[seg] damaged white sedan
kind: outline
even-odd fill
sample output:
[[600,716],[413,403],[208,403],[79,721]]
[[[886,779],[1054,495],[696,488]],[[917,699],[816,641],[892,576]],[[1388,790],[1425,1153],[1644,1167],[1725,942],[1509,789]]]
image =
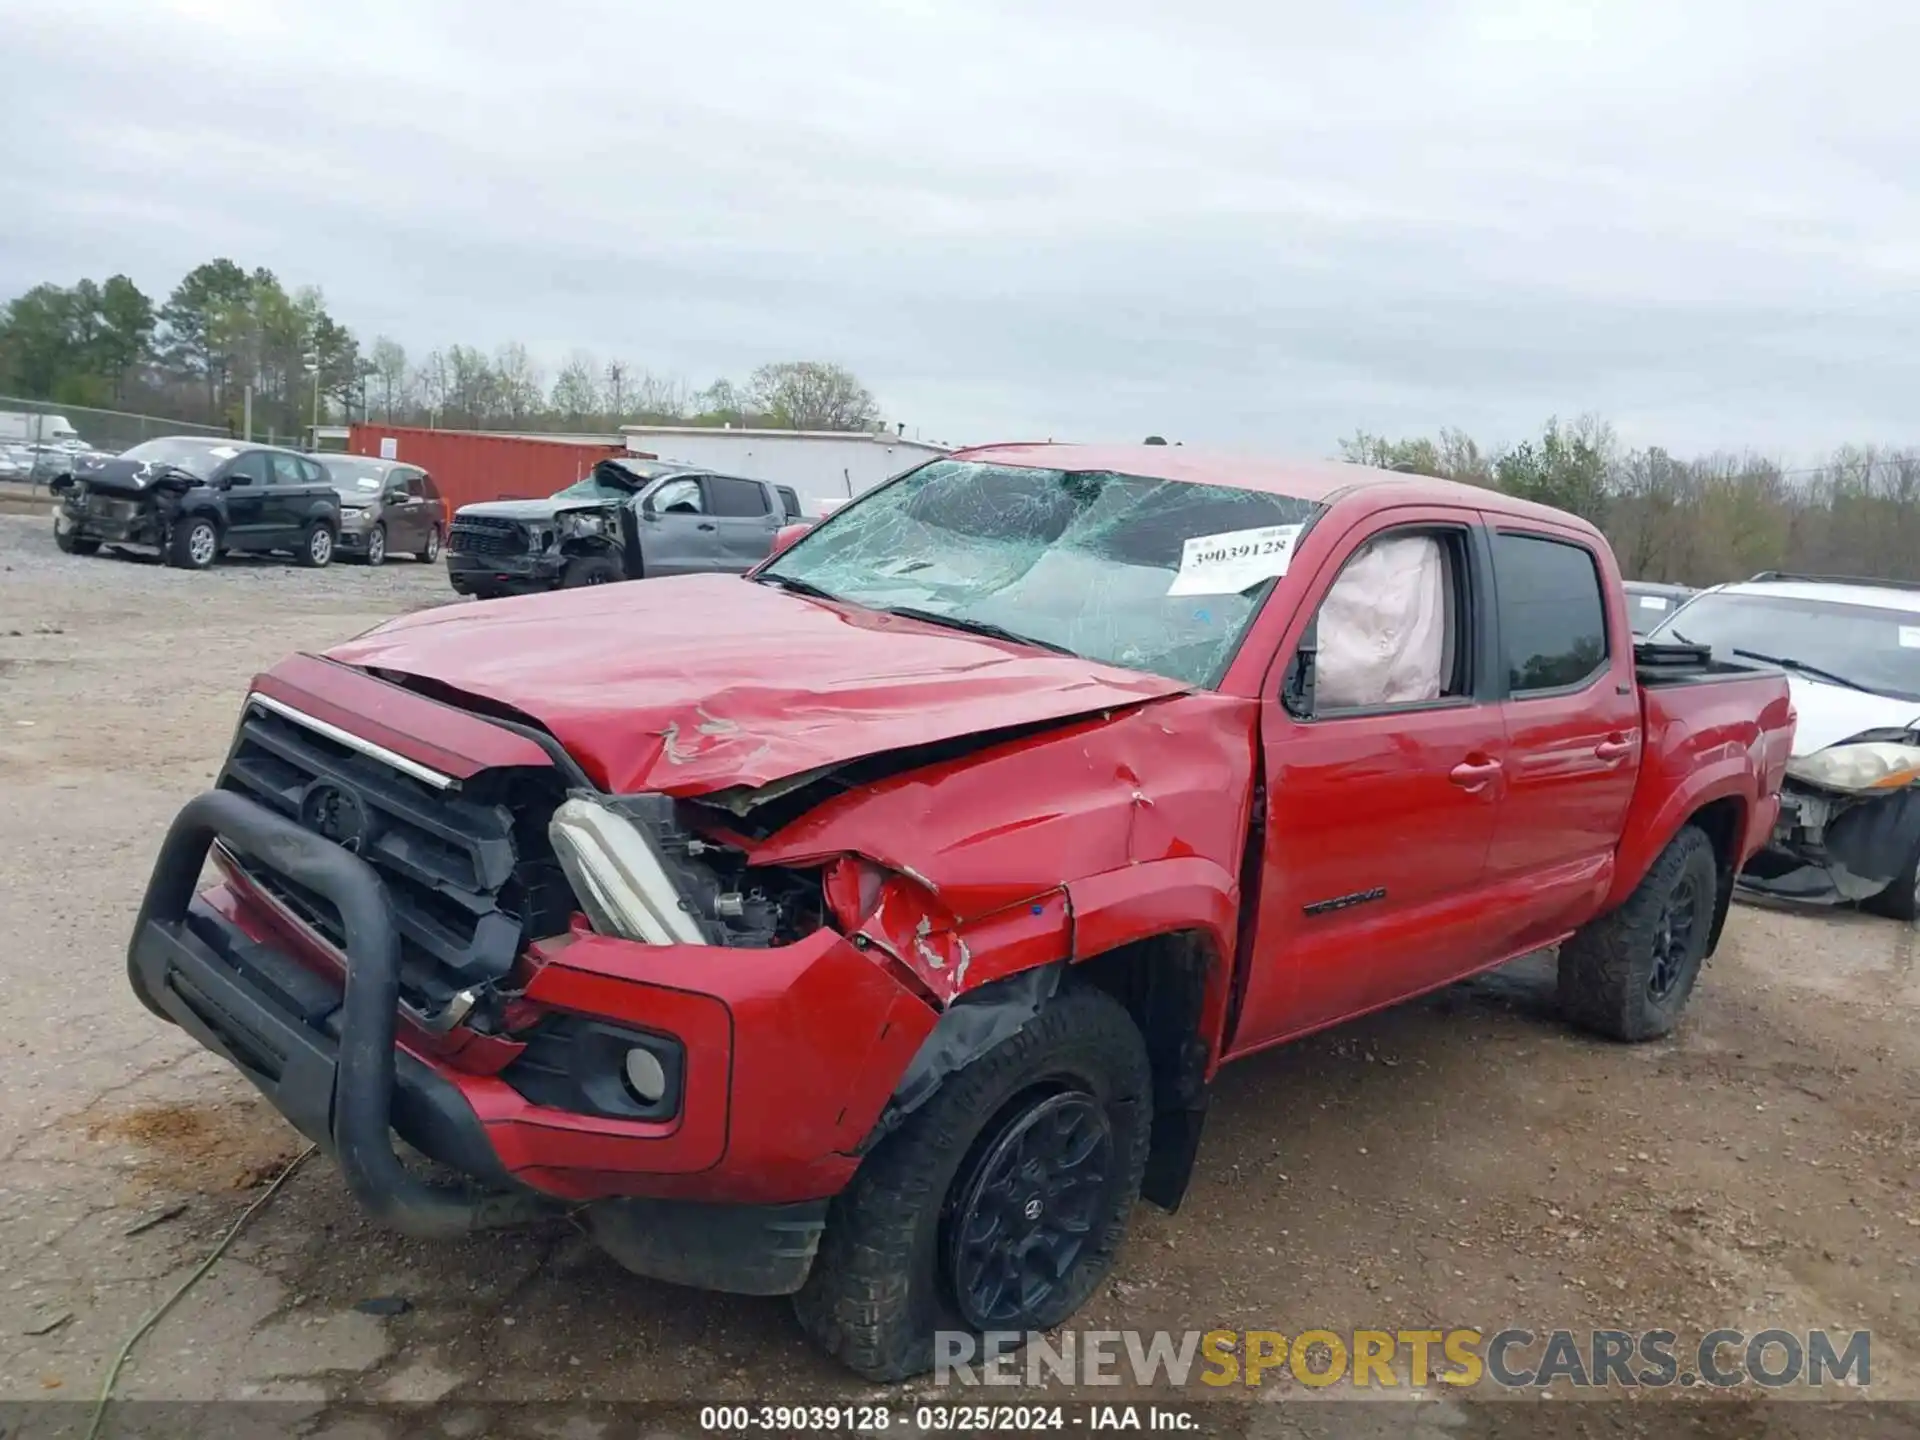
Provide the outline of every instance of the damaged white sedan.
[[1777,664],[1787,672],[1798,719],[1779,820],[1770,844],[1744,869],[1741,884],[1759,893],[1816,903],[1854,903],[1901,920],[1920,919],[1920,699],[1920,582],[1795,576],[1769,571],[1747,582],[1715,587],[1690,600],[1653,633],[1653,640],[1700,644],[1749,660]]

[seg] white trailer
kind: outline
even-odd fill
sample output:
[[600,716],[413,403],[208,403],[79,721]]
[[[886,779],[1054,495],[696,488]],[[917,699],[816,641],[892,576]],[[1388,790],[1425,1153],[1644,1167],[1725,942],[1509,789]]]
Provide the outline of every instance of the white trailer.
[[706,427],[637,425],[621,427],[628,451],[710,469],[719,473],[793,486],[808,504],[809,513],[818,513],[821,502],[851,498],[897,474],[949,452],[949,447],[887,434]]

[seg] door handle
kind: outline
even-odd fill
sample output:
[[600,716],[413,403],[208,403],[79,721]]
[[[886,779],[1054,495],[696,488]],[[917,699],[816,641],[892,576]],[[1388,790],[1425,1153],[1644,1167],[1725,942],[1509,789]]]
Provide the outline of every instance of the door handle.
[[716,525],[711,522],[700,522],[697,527],[701,531],[711,532],[716,530]]
[[1463,762],[1451,769],[1449,779],[1455,784],[1471,792],[1482,788],[1499,774],[1503,767],[1497,760]]
[[1634,751],[1633,740],[1619,737],[1610,737],[1594,746],[1593,755],[1602,761],[1611,762],[1626,758]]

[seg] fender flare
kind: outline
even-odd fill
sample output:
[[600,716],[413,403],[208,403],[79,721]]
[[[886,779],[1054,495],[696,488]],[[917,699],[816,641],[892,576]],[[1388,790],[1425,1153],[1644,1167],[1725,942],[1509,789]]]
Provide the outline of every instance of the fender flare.
[[1613,882],[1601,910],[1611,912],[1630,897],[1659,855],[1692,817],[1709,805],[1726,800],[1738,801],[1740,813],[1734,831],[1727,862],[1736,874],[1742,862],[1747,824],[1755,806],[1754,783],[1750,758],[1743,751],[1694,772],[1672,792],[1648,821],[1630,826],[1617,849]]

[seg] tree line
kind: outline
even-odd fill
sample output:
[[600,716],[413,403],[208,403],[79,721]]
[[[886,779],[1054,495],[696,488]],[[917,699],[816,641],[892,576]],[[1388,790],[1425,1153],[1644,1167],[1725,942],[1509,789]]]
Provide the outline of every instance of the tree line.
[[882,418],[876,398],[851,372],[831,363],[804,360],[765,364],[742,380],[719,379],[700,388],[621,359],[574,352],[551,378],[520,343],[506,344],[490,352],[460,343],[412,357],[398,341],[381,335],[365,346],[330,314],[318,287],[287,288],[272,271],[217,258],[193,268],[158,305],[124,274],[65,286],[41,283],[0,308],[0,393],[70,405],[144,410],[189,422],[240,427],[250,386],[255,433],[299,434],[310,424],[364,420],[458,428],[605,432],[627,423],[721,425],[850,431],[877,430]]
[[1570,422],[1549,419],[1540,435],[1503,448],[1487,448],[1459,430],[1443,429],[1436,436],[1394,440],[1362,432],[1341,443],[1341,456],[1350,461],[1462,481],[1568,510],[1593,522],[1606,534],[1627,577],[1700,586],[1745,578],[1766,569],[1920,580],[1920,450],[1843,446],[1820,464],[1796,469],[1757,454],[1718,454],[1683,460],[1658,447],[1626,448],[1605,421],[1589,416]]

